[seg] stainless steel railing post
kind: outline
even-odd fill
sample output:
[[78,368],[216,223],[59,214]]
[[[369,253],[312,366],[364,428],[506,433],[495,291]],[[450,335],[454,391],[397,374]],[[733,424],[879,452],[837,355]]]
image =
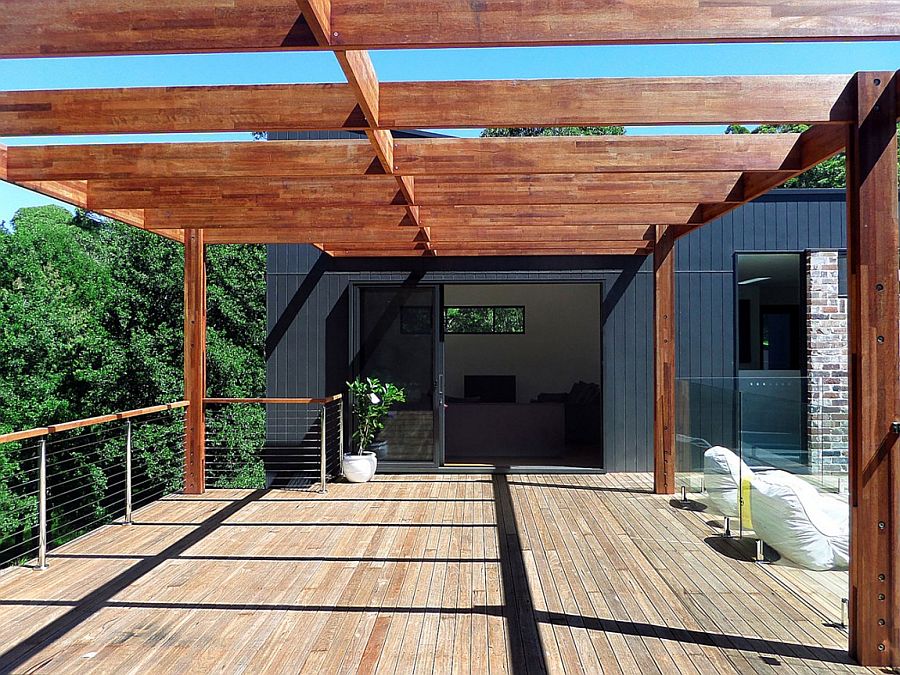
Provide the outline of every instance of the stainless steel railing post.
[[326,484],[326,433],[327,411],[327,405],[323,405],[322,408],[320,428],[320,478],[321,482],[320,493],[323,494],[327,493]]
[[126,498],[124,524],[128,525],[132,523],[132,422],[128,419],[126,430],[126,471],[125,484]]
[[338,416],[339,414],[338,423],[339,453],[339,463],[341,475],[343,472],[344,442],[344,402],[342,396],[339,400]]
[[47,442],[46,438],[41,441],[40,449],[39,468],[39,538],[38,561],[37,569],[43,570],[48,568],[47,557],[47,544],[48,540],[47,523]]

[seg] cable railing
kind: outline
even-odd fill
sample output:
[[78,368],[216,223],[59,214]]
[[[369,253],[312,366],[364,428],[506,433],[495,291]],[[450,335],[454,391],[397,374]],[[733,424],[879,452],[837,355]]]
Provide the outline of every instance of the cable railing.
[[99,527],[117,521],[130,524],[134,510],[181,489],[183,480],[184,446],[184,412],[188,401],[173,403],[0,435],[0,443],[4,450],[0,467],[0,568],[34,561],[37,568],[46,568],[48,551]]
[[213,488],[308,488],[316,484],[324,494],[329,480],[341,475],[344,444],[344,406],[342,394],[321,398],[206,398],[206,484]]

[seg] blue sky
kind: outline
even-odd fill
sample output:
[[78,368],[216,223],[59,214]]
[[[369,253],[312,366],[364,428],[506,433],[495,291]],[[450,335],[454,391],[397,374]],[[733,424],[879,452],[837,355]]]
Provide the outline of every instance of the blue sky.
[[[900,68],[900,42],[872,42],[864,43],[689,45],[664,45],[510,49],[390,51],[371,53],[377,71],[382,81],[445,79],[496,79],[519,78],[801,74],[851,73],[860,70],[895,70]],[[182,85],[200,85],[345,81],[332,53],[291,53],[0,60],[0,89],[9,90]],[[248,134],[193,134],[154,136],[62,137],[0,140],[4,145],[31,144],[179,140],[245,140]],[[51,203],[47,198],[0,181],[0,221],[8,221],[19,207]],[[723,127],[629,128],[629,134],[670,133],[721,133]],[[477,129],[451,132],[477,136]]]

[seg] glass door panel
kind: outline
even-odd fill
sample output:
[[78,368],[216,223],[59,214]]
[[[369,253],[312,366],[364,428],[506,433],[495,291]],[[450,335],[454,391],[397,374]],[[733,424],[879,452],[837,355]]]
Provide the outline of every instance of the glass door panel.
[[376,450],[380,461],[435,463],[436,437],[435,411],[436,287],[360,287],[359,292],[358,371],[362,377],[374,377],[384,382],[390,382],[405,390],[406,402],[396,406],[376,440]]

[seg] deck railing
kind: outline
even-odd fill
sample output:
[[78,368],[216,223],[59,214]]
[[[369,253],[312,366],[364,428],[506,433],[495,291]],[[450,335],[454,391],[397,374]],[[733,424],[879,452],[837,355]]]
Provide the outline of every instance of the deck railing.
[[[130,523],[133,510],[183,488],[185,409],[189,401],[173,403],[0,435],[0,536],[0,568],[32,561],[39,569],[47,566],[47,552],[53,548],[110,522]],[[344,401],[340,394],[320,399],[212,398],[205,400],[207,427],[206,481],[209,487],[243,488],[306,487],[315,485],[325,493],[328,480],[341,474],[344,442]]]
[[281,488],[308,487],[317,483],[320,491],[325,492],[328,480],[341,474],[344,442],[344,403],[341,394],[321,398],[206,398],[206,482],[209,487],[259,488],[276,487]]
[[181,489],[183,483],[184,411],[188,401],[172,403],[0,435],[0,445],[4,446],[3,462],[0,466],[0,567],[32,561],[40,568],[46,567],[49,550],[101,526],[119,520],[128,524],[134,509]]

